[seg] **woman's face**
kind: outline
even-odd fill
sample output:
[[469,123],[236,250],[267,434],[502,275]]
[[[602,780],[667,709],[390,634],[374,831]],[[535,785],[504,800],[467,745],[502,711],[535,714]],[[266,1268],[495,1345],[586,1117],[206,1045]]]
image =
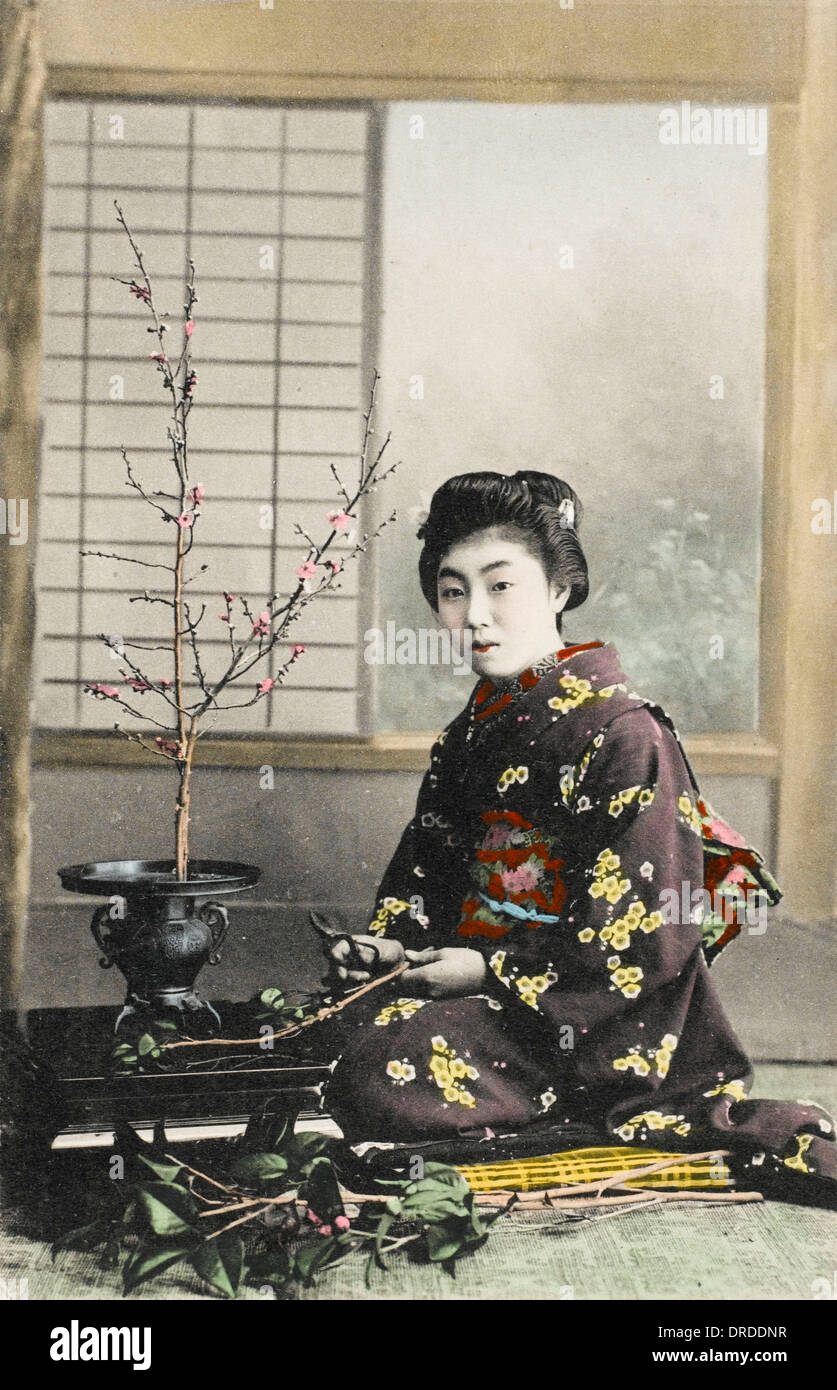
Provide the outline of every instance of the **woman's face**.
[[561,640],[556,627],[556,615],[562,610],[571,590],[561,590],[548,579],[541,563],[522,542],[510,538],[502,528],[490,528],[479,531],[452,546],[442,559],[437,576],[437,608],[440,623],[452,632],[471,633],[473,669],[491,679],[517,676],[542,657],[559,649]]

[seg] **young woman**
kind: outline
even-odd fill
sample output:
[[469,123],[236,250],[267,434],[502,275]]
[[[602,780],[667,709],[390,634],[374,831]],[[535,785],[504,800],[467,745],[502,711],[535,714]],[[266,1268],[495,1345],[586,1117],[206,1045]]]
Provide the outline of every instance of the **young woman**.
[[679,1150],[739,1147],[760,1169],[837,1176],[833,1122],[819,1106],[746,1099],[753,1073],[710,980],[706,961],[732,937],[780,893],[757,854],[703,802],[675,731],[665,712],[633,692],[613,645],[599,640],[564,646],[561,616],[588,596],[587,567],[577,534],[583,508],[571,486],[551,475],[527,471],[508,476],[487,472],[455,476],[437,490],[419,537],[425,540],[419,566],[423,592],[442,626],[470,637],[478,683],[465,708],[434,745],[414,814],[385,873],[368,933],[329,948],[339,980],[359,983],[407,959],[407,973],[351,1010],[345,1044],[324,1099],[349,1140],[413,1141],[518,1132],[540,1125],[572,1135],[580,1122],[606,1142]]

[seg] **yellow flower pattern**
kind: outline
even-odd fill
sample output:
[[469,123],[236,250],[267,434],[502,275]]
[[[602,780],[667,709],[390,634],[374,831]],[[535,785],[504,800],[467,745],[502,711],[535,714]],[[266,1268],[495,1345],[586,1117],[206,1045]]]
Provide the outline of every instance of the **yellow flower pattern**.
[[641,991],[640,981],[644,978],[642,969],[638,966],[628,967],[622,966],[618,956],[613,956],[607,961],[608,967],[611,971],[611,990],[619,989],[626,998],[631,999],[637,998]]
[[595,899],[603,897],[611,904],[616,904],[631,887],[630,879],[618,876],[621,859],[608,848],[600,852],[593,870],[594,878],[588,889],[589,895]]
[[384,898],[380,910],[369,924],[367,930],[369,934],[382,936],[386,934],[388,928],[391,924],[393,918],[411,910],[411,906],[409,902],[389,896]]
[[618,951],[626,950],[631,945],[631,933],[639,929],[648,935],[663,925],[664,919],[662,913],[658,911],[648,914],[644,903],[637,900],[632,902],[624,914],[610,923],[606,924],[599,933],[599,939]]
[[518,766],[517,768],[509,767],[503,771],[497,783],[497,789],[502,795],[511,786],[516,782],[522,784],[528,780],[529,770],[527,766]]
[[385,1007],[377,1014],[374,1021],[376,1025],[386,1026],[394,1019],[402,1019],[409,1018],[429,1001],[406,997],[401,997],[392,1004]]
[[465,1079],[473,1080],[478,1078],[479,1074],[476,1068],[457,1056],[454,1049],[449,1047],[444,1037],[438,1035],[430,1039],[433,1051],[428,1064],[430,1072],[436,1084],[442,1091],[446,1102],[459,1104],[466,1108],[474,1108],[477,1100],[462,1084]]
[[708,1091],[703,1093],[704,1097],[713,1097],[722,1094],[729,1094],[737,1101],[744,1101],[747,1097],[747,1092],[745,1087],[745,1083],[741,1080],[734,1080],[729,1082],[720,1084],[714,1088]]
[[792,1169],[807,1173],[812,1171],[805,1162],[803,1156],[807,1151],[811,1144],[814,1136],[808,1132],[794,1136],[797,1141],[797,1153],[783,1160],[784,1165]]
[[632,803],[636,799],[641,807],[649,805],[654,801],[656,792],[651,788],[644,788],[639,785],[635,785],[617,793],[609,802],[608,813],[614,817],[618,817],[624,808]]
[[612,1065],[615,1070],[624,1072],[631,1069],[637,1076],[647,1076],[651,1073],[653,1061],[658,1078],[665,1078],[668,1073],[672,1055],[677,1046],[678,1040],[676,1035],[667,1032],[657,1048],[652,1047],[647,1050],[646,1056],[642,1056],[638,1046],[630,1048],[626,1056],[614,1058]]
[[547,701],[550,708],[562,714],[566,713],[590,701],[610,699],[618,691],[626,691],[627,687],[621,683],[594,689],[590,681],[566,675],[559,678],[559,685],[568,693],[562,697],[553,697]]
[[616,1128],[614,1132],[627,1142],[632,1141],[638,1128],[643,1136],[646,1131],[658,1131],[672,1128],[674,1133],[684,1136],[689,1134],[691,1127],[682,1114],[676,1115],[663,1115],[660,1111],[652,1110],[641,1113],[630,1118],[627,1122]]
[[536,1010],[538,1009],[538,996],[546,991],[557,979],[557,975],[553,972],[532,976],[518,976],[513,982],[522,1001]]
[[698,811],[687,793],[682,793],[677,800],[677,807],[683,822],[700,838],[702,835],[702,822]]
[[386,1074],[397,1084],[402,1086],[408,1082],[415,1080],[416,1073],[414,1067],[406,1059],[400,1060],[391,1060],[387,1063]]

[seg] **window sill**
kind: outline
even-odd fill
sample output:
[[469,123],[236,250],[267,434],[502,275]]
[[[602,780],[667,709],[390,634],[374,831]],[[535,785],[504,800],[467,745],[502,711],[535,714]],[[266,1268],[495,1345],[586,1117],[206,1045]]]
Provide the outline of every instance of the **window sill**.
[[[269,765],[275,768],[374,771],[425,771],[434,732],[403,732],[360,738],[312,736],[209,736],[197,745],[196,766],[238,768]],[[131,767],[156,765],[156,761],[137,745],[109,734],[69,730],[59,731],[38,730],[33,737],[33,761],[36,766],[67,767],[122,766]],[[778,776],[778,751],[774,744],[757,735],[729,733],[692,736],[683,742],[696,774],[706,776]]]

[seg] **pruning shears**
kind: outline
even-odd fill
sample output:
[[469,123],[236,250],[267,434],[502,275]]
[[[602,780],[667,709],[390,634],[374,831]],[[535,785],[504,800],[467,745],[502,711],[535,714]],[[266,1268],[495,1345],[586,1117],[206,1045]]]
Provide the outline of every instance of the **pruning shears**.
[[[342,941],[347,942],[348,952],[344,962],[346,970],[370,971],[380,958],[380,952],[372,942],[365,942],[359,945],[349,933],[342,931],[325,916],[313,910],[309,910],[309,921],[319,935],[333,946]],[[372,952],[371,960],[365,953]]]

